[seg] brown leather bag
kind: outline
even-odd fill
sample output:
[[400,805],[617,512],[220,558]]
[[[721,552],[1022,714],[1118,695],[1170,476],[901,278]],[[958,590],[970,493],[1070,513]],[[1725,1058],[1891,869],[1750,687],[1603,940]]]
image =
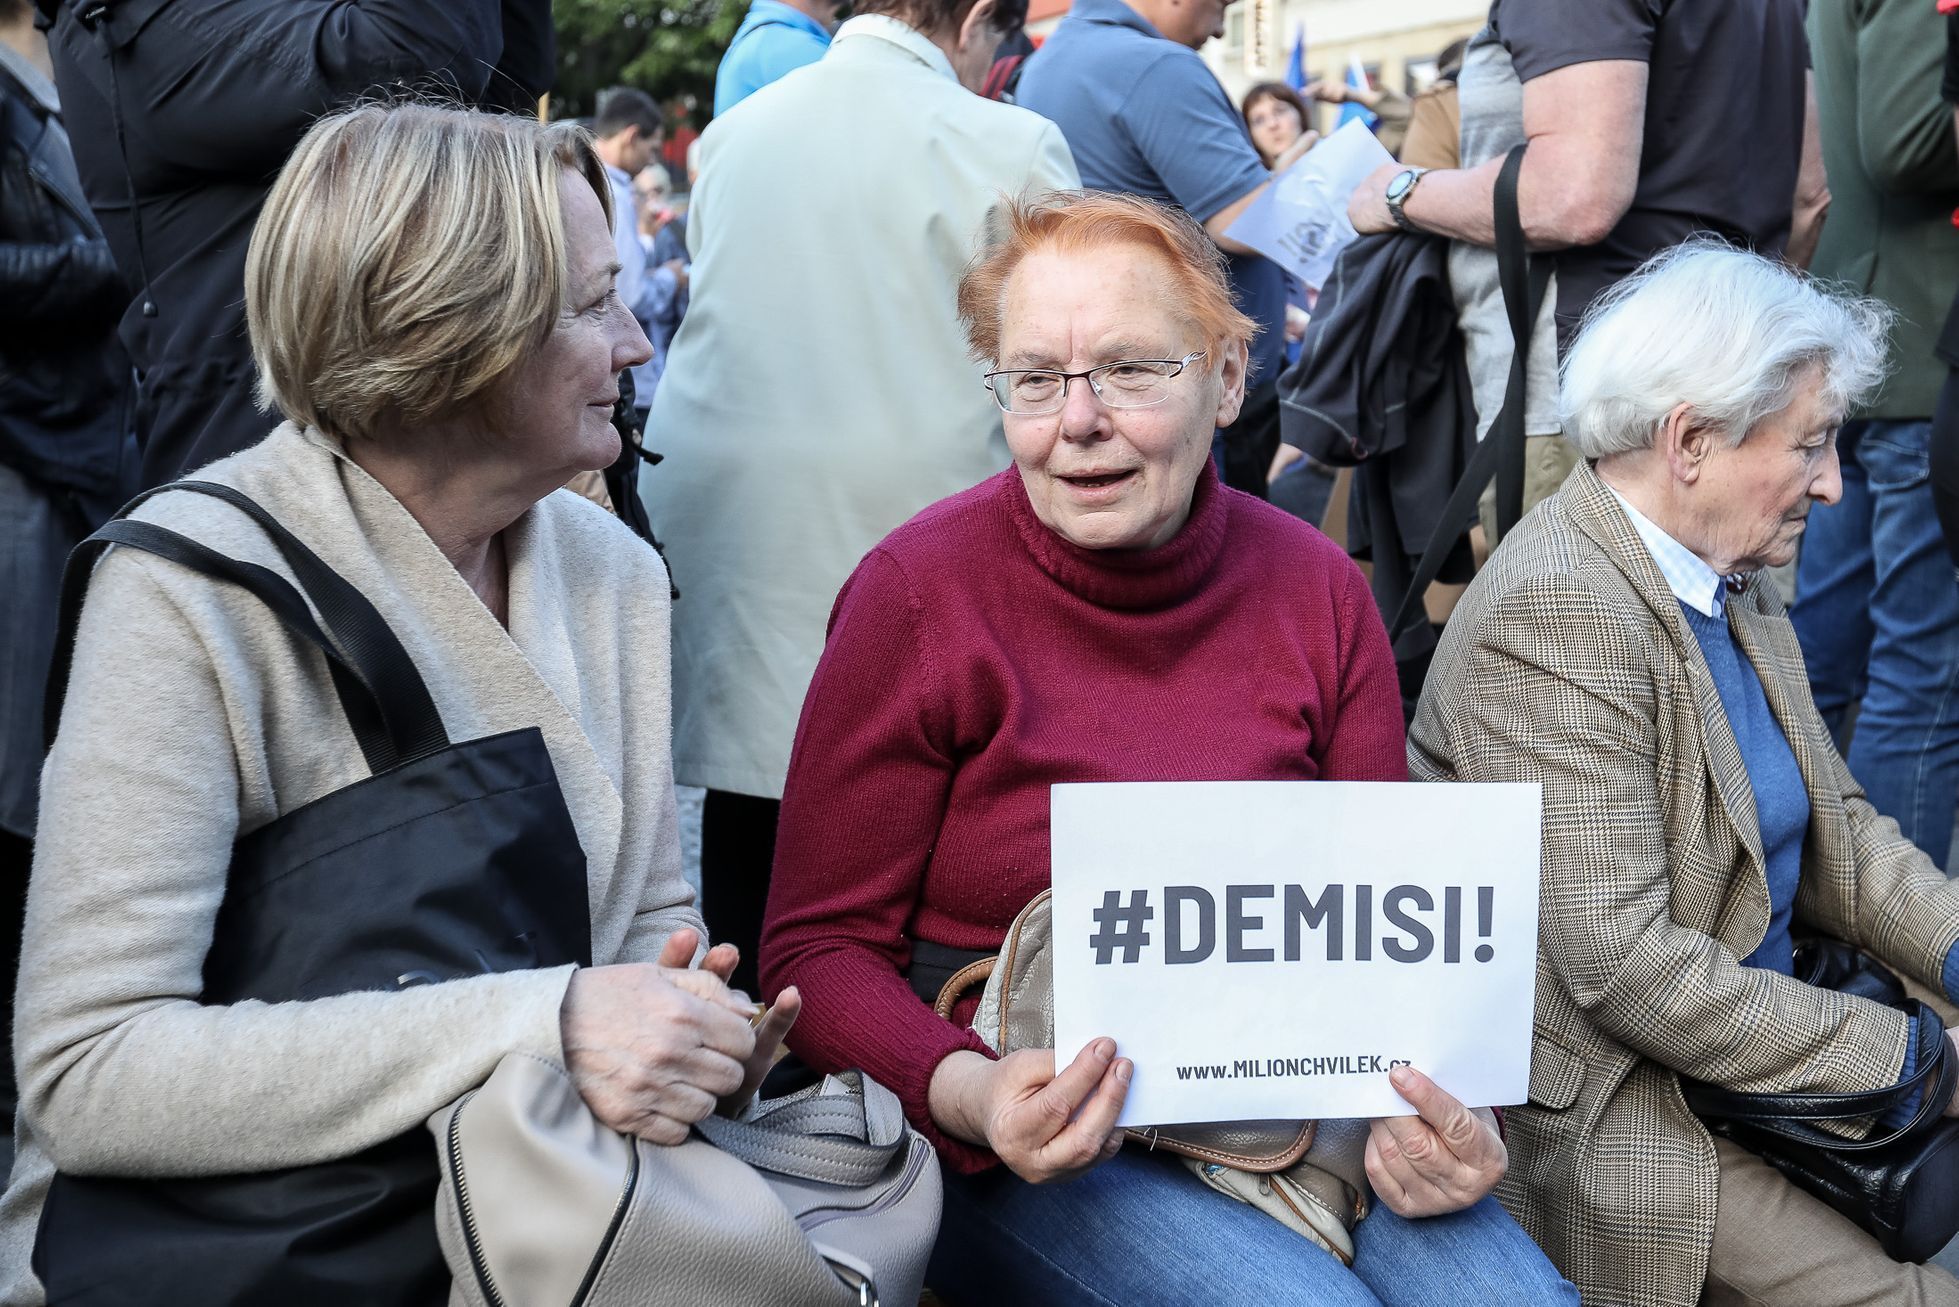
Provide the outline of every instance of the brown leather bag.
[[[1353,1253],[1351,1231],[1366,1214],[1370,1196],[1363,1160],[1369,1125],[1361,1120],[1309,1121],[1261,1120],[1138,1128],[1127,1131],[1133,1144],[1178,1155],[1208,1186],[1261,1209],[1351,1264]],[[950,976],[938,995],[935,1010],[948,1020],[960,1000],[984,985],[971,1028],[997,1053],[1054,1046],[1053,971],[1050,891],[1043,891],[1014,918],[998,956],[980,959]]]

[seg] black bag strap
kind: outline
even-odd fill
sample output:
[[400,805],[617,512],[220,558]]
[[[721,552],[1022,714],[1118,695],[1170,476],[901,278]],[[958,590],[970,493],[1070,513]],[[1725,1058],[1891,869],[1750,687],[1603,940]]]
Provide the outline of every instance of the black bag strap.
[[[421,675],[386,622],[369,601],[254,500],[228,487],[202,482],[178,482],[138,496],[72,553],[64,572],[58,632],[44,702],[44,739],[51,746],[58,726],[72,663],[75,639],[88,582],[98,557],[113,543],[140,548],[208,576],[235,584],[255,595],[295,634],[322,649],[344,710],[370,768],[377,773],[448,747],[448,737]],[[172,489],[189,490],[222,499],[249,514],[273,540],[327,626],[323,632],[297,589],[271,569],[234,559],[155,524],[127,521],[127,515],[153,495]]]
[[1391,642],[1406,630],[1472,514],[1484,488],[1497,476],[1497,519],[1499,538],[1510,531],[1520,519],[1526,445],[1526,413],[1529,345],[1553,268],[1551,260],[1529,258],[1517,205],[1518,176],[1527,145],[1514,146],[1504,161],[1494,187],[1494,217],[1500,285],[1513,336],[1513,355],[1504,403],[1488,436],[1479,442],[1436,522],[1389,628]]
[[257,502],[231,487],[209,482],[187,481],[174,483],[175,488],[206,494],[228,503],[249,515],[269,536],[318,610],[328,629],[376,695],[404,762],[448,747],[450,741],[420,673],[391,628],[366,596],[329,566]]
[[[1943,1022],[1934,1010],[1910,998],[1901,1007],[1916,1023],[1919,1063],[1912,1075],[1899,1083],[1873,1090],[1843,1093],[1743,1093],[1696,1081],[1681,1081],[1689,1107],[1699,1116],[1732,1120],[1799,1142],[1845,1152],[1865,1152],[1883,1149],[1913,1135],[1940,1117],[1959,1085],[1959,1065],[1955,1065]],[[1808,1122],[1878,1116],[1922,1090],[1919,1106],[1909,1122],[1896,1130],[1860,1140],[1843,1138],[1817,1129]]]
[[225,556],[189,538],[152,523],[122,519],[107,523],[72,552],[64,578],[62,637],[48,687],[47,743],[51,744],[72,663],[73,636],[82,594],[89,576],[101,554],[112,544],[140,549],[216,579],[227,581],[253,593],[295,634],[317,647],[326,658],[338,695],[370,770],[379,773],[393,767],[399,759],[373,694],[314,620],[311,611],[297,590],[281,576],[264,567]]
[[1517,203],[1518,178],[1527,143],[1514,147],[1507,157],[1495,185],[1495,233],[1500,287],[1513,339],[1513,351],[1505,398],[1489,437],[1499,443],[1495,507],[1499,540],[1510,532],[1521,518],[1527,432],[1528,364],[1534,330],[1554,264],[1549,258],[1532,260],[1527,249]]

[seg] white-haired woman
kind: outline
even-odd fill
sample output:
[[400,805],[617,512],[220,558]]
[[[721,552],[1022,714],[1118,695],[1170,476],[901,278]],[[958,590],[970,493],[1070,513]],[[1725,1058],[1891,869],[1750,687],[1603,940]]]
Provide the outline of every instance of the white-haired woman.
[[[273,187],[247,257],[246,308],[264,397],[288,419],[257,446],[201,470],[197,478],[247,495],[368,599],[401,643],[454,740],[540,734],[568,822],[520,858],[570,870],[546,891],[589,910],[589,969],[561,965],[458,978],[416,971],[358,991],[274,1002],[213,999],[206,969],[239,850],[308,807],[372,779],[325,658],[253,594],[147,551],[116,547],[96,567],[82,609],[64,710],[46,768],[13,1034],[22,1090],[15,1165],[0,1214],[0,1301],[22,1305],[43,1297],[27,1253],[55,1170],[51,1222],[66,1193],[93,1193],[121,1215],[80,1231],[84,1256],[65,1264],[69,1300],[159,1303],[440,1303],[449,1293],[432,1222],[434,1148],[420,1124],[516,1051],[564,1061],[596,1116],[618,1129],[669,1144],[765,1070],[788,1013],[751,1032],[752,1006],[724,986],[733,950],[700,953],[701,926],[681,871],[669,746],[667,578],[659,559],[605,512],[559,487],[617,458],[615,374],[649,357],[648,342],[615,292],[607,177],[580,128],[427,106],[365,107],[320,120]],[[429,1159],[419,1211],[363,1202],[363,1177],[284,1225],[269,1212],[157,1206],[154,1185],[267,1176],[363,1156],[395,1139]],[[166,490],[133,515],[291,580],[298,575],[262,528],[231,502]],[[146,1267],[133,1250],[168,1219],[204,1239]],[[283,921],[282,954],[304,953],[335,923],[332,903],[315,916]],[[399,1220],[407,1222],[380,1281],[363,1280],[360,1249]],[[456,898],[493,898],[509,870],[484,853],[479,896],[463,872]],[[288,1240],[248,1278],[239,1268],[268,1232]],[[413,882],[423,868],[404,858],[364,874]],[[412,936],[424,902],[386,927]]]
[[1792,932],[1828,935],[1865,949],[1908,978],[1949,996],[1959,980],[1959,890],[1861,796],[1813,706],[1796,640],[1767,569],[1792,560],[1810,507],[1839,496],[1835,433],[1845,414],[1881,380],[1885,314],[1879,306],[1830,294],[1777,262],[1702,241],[1660,256],[1594,306],[1564,365],[1563,428],[1586,459],[1499,549],[1449,623],[1409,737],[1410,770],[1420,779],[1541,782],[1544,798],[1540,964],[1529,1104],[1506,1113],[1512,1167],[1498,1192],[1591,1303],[1955,1303],[1959,1284],[1937,1267],[1896,1264],[1857,1226],[1736,1145],[1713,1138],[1682,1100],[1681,1077],[1747,1092],[1843,1093],[1895,1086],[1930,1054],[1901,1010],[1793,979]]

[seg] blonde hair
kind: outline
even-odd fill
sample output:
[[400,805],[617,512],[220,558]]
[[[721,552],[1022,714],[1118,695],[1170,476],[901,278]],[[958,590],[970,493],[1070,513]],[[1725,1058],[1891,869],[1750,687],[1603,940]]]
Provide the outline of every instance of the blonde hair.
[[1004,203],[979,255],[968,266],[958,287],[957,306],[974,358],[991,363],[999,362],[1002,303],[1006,283],[1023,258],[1038,251],[1077,252],[1125,243],[1163,256],[1177,285],[1175,311],[1210,342],[1248,343],[1257,327],[1234,303],[1222,253],[1205,231],[1183,211],[1134,195],[1095,191],[1055,191],[1036,198],[1023,197]]
[[586,180],[613,222],[610,185],[582,127],[421,103],[366,104],[319,119],[280,172],[252,232],[244,273],[247,320],[262,406],[347,439],[371,438],[382,419],[422,421],[478,402],[520,358],[543,343],[563,309],[569,274],[559,182],[566,169]]

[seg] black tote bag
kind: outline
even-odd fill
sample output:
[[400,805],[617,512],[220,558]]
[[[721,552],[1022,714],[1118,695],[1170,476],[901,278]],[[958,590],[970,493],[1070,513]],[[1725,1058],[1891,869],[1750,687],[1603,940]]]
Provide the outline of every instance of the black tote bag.
[[[308,1000],[357,991],[388,991],[468,976],[591,961],[585,860],[541,733],[533,727],[459,743],[450,741],[421,675],[374,606],[252,499],[226,486],[184,481],[165,488],[216,496],[251,516],[274,542],[321,617],[283,576],[149,523],[124,520],[143,495],[75,551],[64,579],[61,637],[49,686],[48,733],[58,724],[82,599],[94,562],[111,543],[145,550],[256,595],[297,636],[321,651],[371,776],[299,808],[236,841],[203,975],[204,1004]],[[52,1304],[230,1307],[434,1307],[447,1301],[450,1279],[435,1234],[438,1158],[419,1118],[402,1134],[345,1159],[281,1170],[191,1179],[127,1179],[57,1175],[43,1211],[32,1262]]]

